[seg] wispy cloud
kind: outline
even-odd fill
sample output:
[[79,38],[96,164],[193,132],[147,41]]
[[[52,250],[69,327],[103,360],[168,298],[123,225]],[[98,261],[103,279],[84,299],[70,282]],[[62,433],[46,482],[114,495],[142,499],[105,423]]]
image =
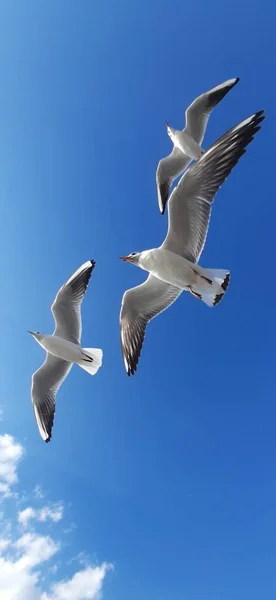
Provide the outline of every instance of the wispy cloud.
[[40,485],[38,484],[36,484],[33,491],[34,491],[34,497],[37,499],[42,499],[44,498],[44,494]]
[[30,520],[36,520],[42,522],[46,522],[47,520],[51,521],[55,523],[59,522],[63,517],[63,513],[64,509],[62,503],[55,503],[57,504],[48,505],[43,507],[39,509],[35,509],[32,507],[27,507],[23,510],[18,513],[18,521],[24,528],[28,525]]
[[[32,494],[35,505],[40,503],[39,507],[28,506],[17,512],[16,521],[8,526],[0,541],[0,597],[4,600],[20,600],[24,599],[33,600],[100,600],[104,581],[108,571],[112,569],[112,565],[105,562],[98,564],[91,564],[89,557],[85,563],[78,561],[79,569],[72,573],[65,579],[56,579],[58,557],[62,559],[63,541],[52,534],[53,529],[64,517],[64,508],[63,503],[48,503],[43,506],[44,494],[38,485]],[[0,437],[0,490],[3,500],[3,512],[2,516],[5,520],[5,505],[12,503],[17,511],[18,501],[12,491],[12,487],[18,484],[18,464],[24,453],[24,449],[12,436],[5,434]],[[43,526],[44,530],[51,523],[51,535],[40,532],[39,527]],[[62,528],[58,528],[61,535]]]
[[7,434],[3,434],[5,435],[0,435],[0,495],[3,497],[7,497],[11,495],[11,490],[12,486],[16,484],[18,480],[17,475],[17,468],[19,460],[23,457],[23,448],[20,444],[15,441],[13,437]]

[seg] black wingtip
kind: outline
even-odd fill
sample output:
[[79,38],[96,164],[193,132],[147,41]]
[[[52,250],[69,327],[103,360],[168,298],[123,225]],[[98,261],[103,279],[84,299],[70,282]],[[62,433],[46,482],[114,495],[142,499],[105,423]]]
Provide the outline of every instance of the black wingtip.
[[128,376],[129,377],[133,376],[135,373],[137,369],[137,365],[136,365],[132,364],[134,365],[129,365],[126,371]]
[[265,118],[265,114],[263,109],[259,111],[258,111],[253,115],[251,123],[254,127],[254,131],[253,135],[255,135],[261,128],[261,124],[264,120]]
[[51,439],[51,436],[49,437],[44,441],[47,443],[49,443]]
[[134,376],[137,369],[136,368],[133,368],[129,369],[127,373],[128,375],[128,377]]
[[264,120],[265,116],[264,111],[265,113],[264,109],[260,109],[262,110],[256,112],[255,115],[256,118],[260,118],[261,116],[261,120]]
[[161,215],[163,215],[165,211],[166,205],[169,199],[170,190],[171,184],[172,181],[169,179],[162,183],[158,184],[158,200],[159,208]]
[[96,264],[96,261],[94,259],[90,259],[90,261],[92,268],[94,268]]

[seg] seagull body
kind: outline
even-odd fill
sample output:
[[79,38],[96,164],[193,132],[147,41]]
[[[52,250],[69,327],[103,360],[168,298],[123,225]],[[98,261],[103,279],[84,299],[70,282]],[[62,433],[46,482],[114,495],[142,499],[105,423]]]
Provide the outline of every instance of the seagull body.
[[80,309],[91,275],[95,265],[95,261],[87,261],[76,271],[60,289],[51,308],[55,321],[56,326],[53,335],[47,335],[37,332],[29,332],[47,352],[45,363],[32,375],[32,401],[35,415],[40,434],[45,442],[49,442],[51,438],[55,409],[55,399],[56,393],[69,372],[74,363],[78,365],[92,375],[96,374],[102,363],[102,350],[95,348],[84,348],[80,346],[82,326]]
[[212,278],[215,272],[220,275],[222,285],[225,278],[230,275],[229,271],[219,270],[212,271],[202,268],[198,265],[175,253],[161,247],[141,252],[139,255],[137,264],[143,269],[147,271],[165,283],[178,287],[182,291],[190,291],[196,295],[200,295],[205,292],[208,296],[209,289],[213,298],[202,296],[203,301],[212,306],[216,296],[224,293],[225,291],[217,280]]
[[184,290],[188,291],[211,307],[217,305],[223,297],[230,281],[230,272],[222,269],[206,269],[199,266],[198,262],[206,241],[213,201],[218,190],[246,150],[247,145],[252,141],[264,118],[263,111],[259,111],[232,128],[211,146],[184,174],[171,195],[168,204],[168,232],[161,247],[141,252],[135,252],[121,258],[149,272],[147,280],[140,285],[126,291],[123,297],[120,316],[121,344],[125,367],[128,375],[133,375],[136,371],[148,322],[170,306]]
[[156,179],[159,207],[162,214],[164,213],[170,190],[173,181],[177,177],[186,169],[192,160],[197,160],[203,152],[202,145],[210,114],[215,107],[224,97],[238,82],[240,78],[232,78],[204,93],[194,100],[192,104],[187,109],[185,114],[186,122],[185,128],[181,131],[175,129],[166,122],[167,132],[173,143],[174,147],[170,155],[160,160],[157,168]]
[[83,360],[87,356],[84,351],[79,345],[55,335],[48,335],[31,333],[38,343],[48,352],[52,355],[65,361],[72,363],[78,363]]
[[197,160],[201,155],[204,152],[199,143],[197,143],[193,137],[186,132],[186,128],[182,131],[178,131],[167,124],[167,128],[168,134],[171,139],[173,143],[175,148],[182,152],[183,156],[183,164],[185,159],[188,165],[190,161],[186,160],[188,159],[193,160]]

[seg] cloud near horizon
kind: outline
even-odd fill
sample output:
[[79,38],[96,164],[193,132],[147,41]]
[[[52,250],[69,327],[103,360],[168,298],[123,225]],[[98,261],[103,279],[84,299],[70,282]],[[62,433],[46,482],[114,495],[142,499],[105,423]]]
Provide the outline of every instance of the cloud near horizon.
[[[87,564],[76,571],[69,577],[55,580],[55,575],[58,568],[55,561],[62,552],[62,541],[53,537],[52,530],[64,517],[64,507],[62,502],[44,504],[44,495],[39,485],[36,485],[32,494],[32,500],[41,505],[36,509],[31,504],[18,511],[18,492],[14,494],[14,487],[18,485],[18,465],[24,454],[24,447],[15,440],[13,436],[5,434],[0,436],[0,488],[2,533],[0,539],[0,600],[99,600],[102,596],[102,589],[106,573],[113,568],[111,564],[106,562],[99,564]],[[9,503],[14,503],[16,510],[16,521],[9,521],[5,516],[5,509]],[[39,527],[43,522],[44,527],[51,524],[51,534],[40,534]]]

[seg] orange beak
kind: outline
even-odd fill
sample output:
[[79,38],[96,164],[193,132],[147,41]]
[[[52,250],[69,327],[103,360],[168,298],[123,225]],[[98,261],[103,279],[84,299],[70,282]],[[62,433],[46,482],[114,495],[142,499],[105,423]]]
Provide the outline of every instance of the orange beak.
[[131,262],[131,257],[127,256],[121,256],[118,258],[124,261],[128,261]]

